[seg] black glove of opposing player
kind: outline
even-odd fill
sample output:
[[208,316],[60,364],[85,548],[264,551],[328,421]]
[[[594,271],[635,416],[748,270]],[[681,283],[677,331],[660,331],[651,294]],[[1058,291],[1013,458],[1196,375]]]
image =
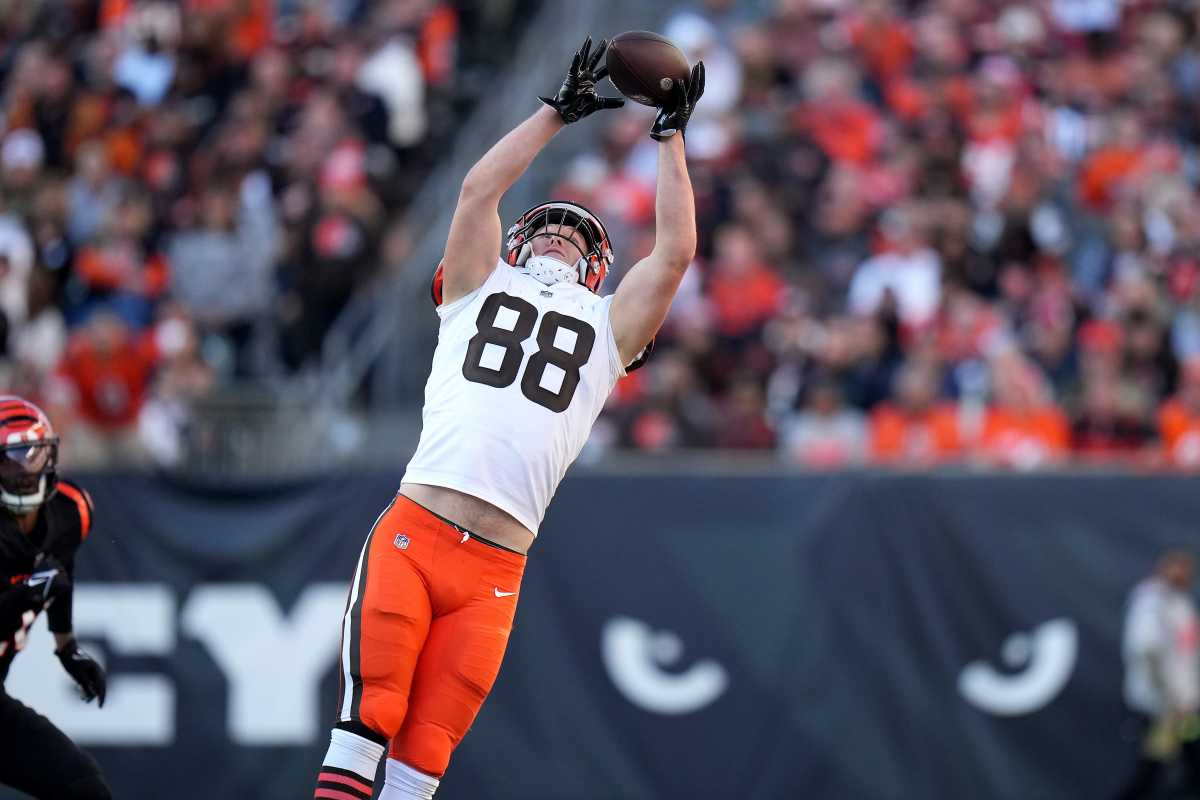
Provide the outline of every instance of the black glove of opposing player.
[[691,71],[689,78],[685,81],[676,79],[672,88],[671,104],[662,106],[649,134],[658,142],[672,137],[676,132],[683,133],[697,103],[704,91],[705,77],[705,69],[702,61],[698,61]]
[[106,675],[102,667],[89,655],[78,648],[76,641],[72,638],[55,652],[63,667],[79,686],[81,697],[86,703],[98,698],[100,708],[104,704],[106,693]]
[[553,98],[540,96],[540,100],[556,110],[565,124],[571,124],[598,110],[621,108],[625,104],[623,99],[612,97],[602,97],[597,94],[595,84],[609,74],[606,65],[600,65],[608,45],[606,38],[601,40],[595,52],[591,53],[592,41],[590,36],[576,53],[566,77],[558,92]]

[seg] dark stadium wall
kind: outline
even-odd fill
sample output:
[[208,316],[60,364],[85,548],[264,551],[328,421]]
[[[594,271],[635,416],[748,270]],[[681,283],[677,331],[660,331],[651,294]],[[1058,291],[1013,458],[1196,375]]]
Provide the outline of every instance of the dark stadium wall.
[[[1129,766],[1129,747],[1122,742],[1120,628],[1124,596],[1166,545],[1193,542],[1200,504],[1190,479],[1113,476],[619,476],[576,473],[563,484],[531,555],[508,657],[494,693],[455,758],[438,798],[508,800],[715,798],[1097,798],[1111,793]],[[110,669],[109,702],[102,711],[74,700],[41,628],[15,665],[7,689],[46,713],[99,758],[119,798],[297,798],[309,794],[333,713],[344,593],[365,533],[396,487],[397,475],[383,472],[276,486],[210,491],[142,476],[82,476],[96,502],[96,527],[80,557],[76,615],[79,637]]]

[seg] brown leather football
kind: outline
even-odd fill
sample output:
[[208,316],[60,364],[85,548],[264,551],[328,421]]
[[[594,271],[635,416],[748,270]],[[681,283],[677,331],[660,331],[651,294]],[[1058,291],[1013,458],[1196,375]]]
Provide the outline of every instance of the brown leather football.
[[689,65],[683,52],[668,39],[648,31],[628,31],[618,35],[610,41],[606,55],[606,63],[611,81],[622,94],[634,102],[655,107],[663,105],[669,98],[673,79],[686,80],[689,74]]

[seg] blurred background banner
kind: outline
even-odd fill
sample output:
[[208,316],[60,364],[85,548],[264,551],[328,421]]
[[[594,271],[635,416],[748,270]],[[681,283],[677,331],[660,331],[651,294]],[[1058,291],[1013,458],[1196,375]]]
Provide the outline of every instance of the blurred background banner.
[[[494,693],[458,754],[439,797],[527,800],[538,798],[1097,798],[1112,792],[1124,775],[1131,749],[1121,742],[1120,625],[1125,594],[1165,546],[1188,538],[1200,508],[1190,482],[1166,477],[921,475],[625,475],[583,471],[565,481],[530,561],[508,658]],[[81,566],[76,629],[111,671],[109,702],[102,711],[75,701],[42,630],[14,666],[9,691],[46,713],[99,758],[118,797],[298,797],[308,790],[325,744],[337,679],[338,627],[350,575],[368,528],[395,489],[395,474],[377,473],[214,492],[146,476],[84,476],[101,512]]]

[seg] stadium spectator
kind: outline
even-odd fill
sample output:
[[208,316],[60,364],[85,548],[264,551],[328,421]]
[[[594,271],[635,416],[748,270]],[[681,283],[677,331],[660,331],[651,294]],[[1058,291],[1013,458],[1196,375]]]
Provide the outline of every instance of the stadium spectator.
[[163,310],[155,329],[155,339],[160,358],[146,400],[138,416],[138,436],[141,446],[156,464],[170,467],[182,465],[189,454],[189,440],[194,404],[208,395],[216,380],[215,370],[201,355],[200,338],[185,308],[177,304]]
[[287,289],[288,316],[284,318],[283,335],[284,359],[290,367],[299,368],[318,353],[325,335],[356,289],[373,274],[378,265],[383,211],[378,199],[368,185],[362,144],[354,140],[344,140],[335,147],[319,169],[316,202],[295,224],[294,250],[281,273]]
[[1042,468],[1062,461],[1067,455],[1070,442],[1068,423],[1063,413],[1053,403],[1046,380],[1034,364],[1017,352],[1009,351],[994,358],[992,362],[992,400],[985,417],[979,443],[979,455],[987,464],[1024,470]]
[[45,148],[41,135],[34,130],[26,128],[15,128],[6,133],[0,146],[0,184],[4,186],[5,200],[11,210],[27,218],[31,208],[33,197],[41,180],[45,156]]
[[8,364],[0,369],[0,383],[11,386],[15,391],[32,393],[42,387],[58,365],[66,345],[66,326],[62,313],[54,302],[54,284],[52,276],[46,270],[36,269],[31,273],[28,288],[27,317],[24,323],[15,329],[10,342]]
[[920,328],[931,322],[939,304],[941,265],[937,253],[927,246],[911,209],[890,209],[882,218],[879,232],[885,250],[862,263],[855,272],[848,290],[848,306],[855,314],[868,315],[875,314],[890,297],[904,325],[911,328]]
[[1159,432],[1167,458],[1173,466],[1190,470],[1200,469],[1200,361],[1194,359],[1185,365],[1179,390],[1176,395],[1164,402],[1159,412],[1158,421]]
[[1081,460],[1101,462],[1121,459],[1151,463],[1152,455],[1146,452],[1147,445],[1154,439],[1155,431],[1149,417],[1146,396],[1123,380],[1116,372],[1096,371],[1084,376],[1077,416],[1073,419],[1071,436],[1073,453]]
[[69,322],[78,323],[101,307],[117,315],[134,328],[146,327],[152,318],[155,303],[167,289],[169,266],[159,251],[153,233],[153,212],[147,195],[139,190],[133,190],[123,195],[109,214],[98,234],[75,255],[74,270],[76,295],[68,307]]
[[1154,573],[1137,584],[1130,593],[1124,625],[1122,651],[1125,664],[1124,701],[1138,731],[1135,741],[1138,756],[1136,769],[1117,796],[1118,800],[1137,800],[1154,797],[1164,782],[1167,764],[1180,758],[1185,764],[1189,794],[1200,791],[1200,647],[1200,622],[1192,595],[1194,576],[1194,557],[1188,551],[1172,550],[1163,554]]
[[[1187,13],[1173,7],[1117,3],[984,6],[874,1],[867,3],[778,4],[758,14],[717,3],[686,6],[670,18],[690,46],[729,46],[740,62],[742,89],[724,117],[738,122],[714,159],[704,142],[689,148],[698,170],[697,191],[705,272],[699,296],[713,310],[709,329],[701,316],[665,335],[654,358],[681,353],[718,408],[729,402],[734,375],[755,374],[767,389],[767,418],[778,423],[784,449],[798,416],[815,423],[813,397],[824,410],[858,407],[878,422],[880,442],[899,435],[889,390],[898,364],[920,362],[946,377],[928,388],[930,408],[956,408],[958,455],[1008,469],[1121,460],[1153,466],[1160,438],[1148,415],[1176,391],[1180,361],[1200,353],[1195,248],[1200,241],[1197,182],[1184,166],[1195,153],[1189,87],[1200,85],[1194,48],[1200,36]],[[720,273],[730,227],[742,230],[778,280],[767,292],[753,271]],[[598,157],[636,176],[637,147],[580,156],[579,164]],[[595,178],[586,188],[568,181],[563,190],[603,195]],[[611,121],[610,138],[630,123],[623,116]],[[630,218],[630,239],[647,223]],[[844,452],[857,449],[851,424]]]
[[104,143],[92,140],[81,144],[76,152],[76,171],[70,182],[68,190],[68,203],[67,232],[76,247],[86,244],[98,233],[119,202],[122,194],[121,180],[113,174]]
[[[283,368],[303,365],[352,293],[385,255],[392,270],[408,246],[380,248],[383,231],[394,229],[432,162],[432,142],[443,139],[459,124],[453,111],[466,110],[478,95],[455,75],[494,53],[455,50],[459,34],[490,40],[504,38],[519,21],[517,6],[462,21],[457,5],[439,0],[330,4],[273,3],[268,0],[108,0],[97,4],[53,4],[0,11],[5,126],[0,131],[0,359],[2,380],[36,396],[77,397],[85,425],[123,427],[134,417],[144,389],[167,400],[218,389],[233,380],[269,380]],[[185,318],[200,334],[186,350],[203,363],[135,358],[128,343],[151,339],[164,316]],[[123,379],[129,403],[93,402],[91,372],[114,360],[131,368]],[[52,360],[65,351],[57,379]],[[86,458],[88,446],[64,448]],[[272,352],[282,330],[283,353]],[[180,372],[210,377],[182,380]]]
[[159,356],[159,348],[152,333],[140,334],[134,331],[116,314],[100,309],[72,334],[49,394],[49,404],[60,427],[68,428],[76,453],[72,458],[77,465],[95,465],[113,462],[140,462],[143,452],[137,437],[136,422],[148,392],[153,371]]
[[705,447],[713,444],[719,409],[700,385],[700,380],[687,356],[679,351],[669,351],[636,381],[623,381],[618,384],[619,392],[609,401],[615,415],[620,418],[620,441],[623,445],[645,451],[660,452],[683,448]]
[[163,100],[174,79],[177,63],[177,50],[181,32],[180,8],[174,4],[165,2],[139,3],[131,10],[123,31],[124,45],[113,66],[113,76],[116,83],[131,92],[142,105],[157,105]]
[[[409,147],[419,142],[426,134],[427,122],[424,103],[426,87],[419,56],[410,37],[403,35],[409,21],[381,11],[379,22],[395,33],[384,38],[380,44],[362,63],[360,69],[354,77],[357,97],[377,96],[386,112],[386,136],[398,147]],[[401,4],[383,4],[386,9],[401,9]]]
[[776,271],[764,261],[757,242],[748,230],[737,224],[729,223],[715,234],[715,257],[709,272],[707,293],[712,302],[715,329],[721,338],[736,343],[759,336],[766,321],[779,311],[784,285]]
[[[689,132],[701,240],[695,274],[685,283],[647,371],[605,411],[614,443],[656,450],[762,441],[806,405],[813,382],[832,381],[847,408],[886,419],[898,365],[922,362],[946,376],[928,403],[959,406],[960,446],[990,464],[1013,466],[1013,449],[996,443],[1029,426],[1028,413],[982,408],[999,354],[1015,348],[1033,385],[1046,385],[1032,442],[1038,465],[1119,460],[1185,466],[1189,426],[1182,363],[1200,355],[1200,181],[1196,176],[1200,27],[1184,5],[1105,2],[978,5],[927,0],[752,4],[705,0],[669,11],[661,29],[710,65],[706,102]],[[3,16],[5,127],[0,137],[0,309],[8,375],[34,381],[45,369],[14,353],[15,343],[55,337],[55,311],[74,329],[96,309],[119,314],[137,334],[178,301],[201,329],[199,356],[214,373],[213,387],[313,366],[327,332],[355,292],[402,261],[390,237],[446,138],[503,60],[487,43],[521,17],[525,3],[463,15],[458,4],[433,0],[337,4],[123,1],[102,3],[93,17],[72,6]],[[575,155],[555,195],[583,202],[611,222],[613,238],[633,255],[651,246],[653,161],[638,108],[612,117],[593,149]],[[229,242],[247,225],[265,232],[268,206],[274,215],[274,254],[237,259],[247,291],[232,299],[199,296],[229,280],[229,272],[200,268],[202,243]],[[261,205],[206,203],[252,175],[265,176]],[[36,269],[44,269],[55,309],[24,310]],[[744,439],[719,418],[719,409],[757,407]],[[668,362],[662,384],[676,387],[661,396],[654,361]]]
[[896,374],[893,400],[876,405],[870,418],[871,456],[874,463],[910,467],[926,467],[959,458],[963,452],[963,445],[959,430],[958,409],[952,404],[937,401],[941,383],[937,369],[930,364],[915,362],[907,364]]
[[786,419],[781,426],[780,444],[784,455],[789,461],[814,469],[834,469],[860,465],[866,461],[868,443],[866,427],[861,413],[844,405],[839,387],[834,380],[823,377],[813,381],[807,391],[807,398],[803,410]]
[[6,334],[0,338],[0,351],[5,350],[5,344],[25,321],[28,314],[27,302],[29,281],[34,259],[33,244],[26,230],[17,217],[8,213],[0,215],[0,320],[0,329]]
[[199,227],[176,234],[167,245],[167,257],[170,267],[172,297],[187,308],[204,335],[221,339],[216,345],[233,354],[231,362],[219,366],[242,375],[248,374],[247,349],[259,323],[270,308],[279,238],[278,225],[268,179],[263,174],[254,173],[239,184],[209,183],[200,199]]
[[734,377],[727,392],[727,398],[719,416],[719,426],[716,431],[715,446],[725,449],[750,450],[769,450],[775,446],[776,435],[766,416],[766,403],[764,391],[760,380],[751,373]]

